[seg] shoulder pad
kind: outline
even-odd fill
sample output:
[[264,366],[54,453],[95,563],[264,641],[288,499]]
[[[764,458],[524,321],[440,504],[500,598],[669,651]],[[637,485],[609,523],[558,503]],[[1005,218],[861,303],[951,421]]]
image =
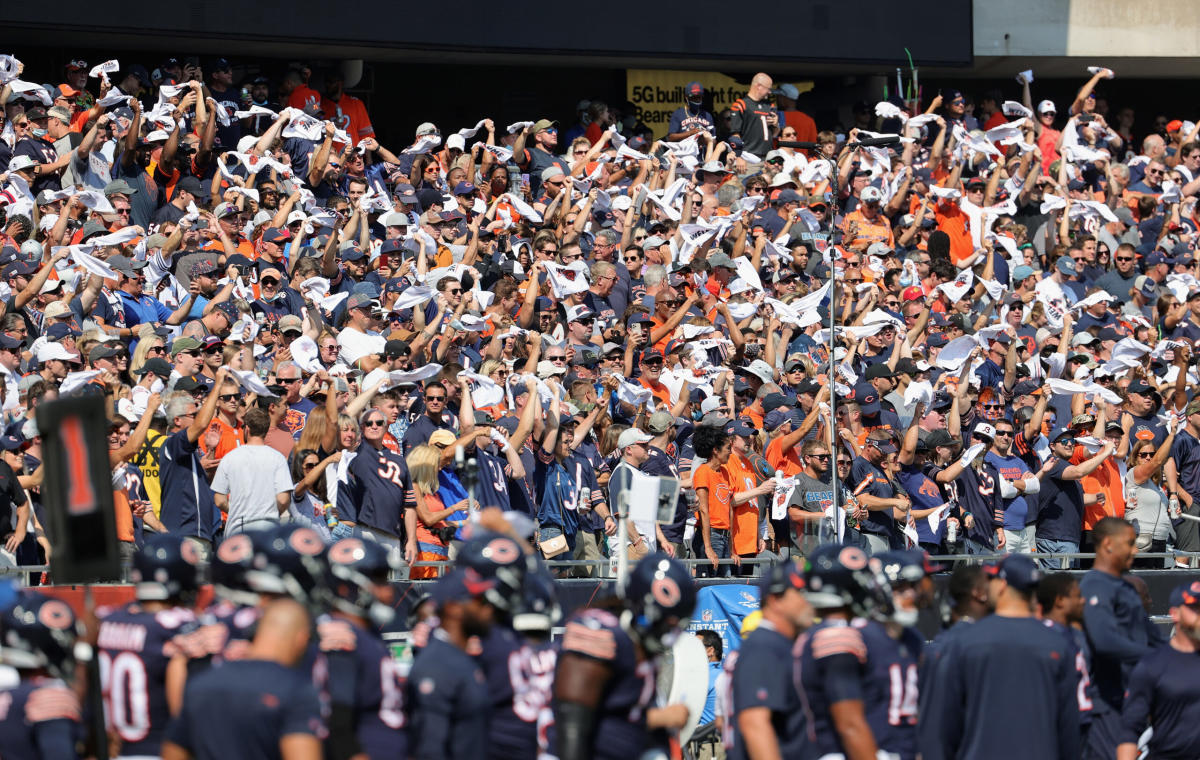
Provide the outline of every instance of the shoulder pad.
[[854,656],[861,662],[865,663],[867,659],[867,648],[860,629],[850,626],[832,626],[818,630],[811,639],[811,649],[815,659],[821,659],[840,654],[850,654]]
[[342,620],[330,619],[319,622],[317,628],[320,646],[320,650],[325,652],[352,651],[356,650],[357,637],[353,628],[348,622]]
[[25,706],[25,716],[30,724],[59,719],[65,719],[77,722],[81,720],[81,707],[77,696],[74,691],[59,682],[54,684],[40,687],[30,693]]
[[154,615],[155,622],[165,629],[172,630],[180,629],[190,623],[195,622],[195,615],[191,610],[180,607],[162,610]]
[[590,625],[583,621],[576,620],[567,623],[562,641],[562,651],[575,653],[606,661],[615,659],[617,654],[618,646],[615,634],[612,629],[596,625]]

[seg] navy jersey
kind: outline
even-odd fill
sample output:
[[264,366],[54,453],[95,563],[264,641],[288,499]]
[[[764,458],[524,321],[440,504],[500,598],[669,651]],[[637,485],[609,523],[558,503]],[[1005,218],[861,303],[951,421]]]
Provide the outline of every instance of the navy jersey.
[[[680,468],[679,464],[669,451],[664,451],[653,446],[647,446],[647,458],[640,469],[644,474],[662,477],[679,478]],[[680,489],[675,512],[670,523],[661,524],[663,535],[669,541],[676,543],[682,542],[688,513],[688,507],[685,489]],[[673,450],[677,448],[674,444],[668,444],[668,449]]]
[[275,662],[259,660],[239,660],[205,671],[188,680],[181,712],[168,728],[166,739],[190,752],[198,760],[226,760],[234,758],[280,758],[280,739],[292,735],[310,735],[320,739],[325,739],[325,728],[321,718],[318,697],[308,674]]
[[861,629],[841,620],[827,620],[813,627],[799,640],[796,677],[809,722],[809,742],[815,746],[817,756],[844,754],[840,738],[832,719],[831,706],[842,701],[862,701],[865,707],[885,701],[889,685],[887,681],[868,679],[868,649]]
[[175,656],[185,656],[184,638],[198,627],[192,610],[177,608],[148,612],[136,602],[103,614],[98,637],[98,659],[108,727],[120,737],[122,755],[158,755],[165,730],[170,718],[166,695],[165,679],[168,665]]
[[1004,514],[1002,501],[1000,497],[998,477],[995,467],[986,462],[978,471],[970,467],[964,468],[962,472],[955,480],[960,507],[963,513],[973,515],[973,526],[966,531],[967,537],[991,549],[995,548],[997,528],[1003,527]]
[[729,657],[737,656],[731,679],[732,715],[726,717],[726,722],[733,730],[733,738],[728,757],[738,760],[748,757],[745,740],[738,726],[737,715],[746,709],[764,707],[770,709],[772,726],[783,758],[802,757],[807,740],[806,721],[794,679],[788,669],[781,664],[791,661],[793,641],[776,631],[768,621],[763,621],[748,637],[741,648],[730,653]]
[[477,500],[481,507],[497,506],[506,511],[513,509],[512,501],[509,496],[509,480],[512,475],[512,469],[505,458],[493,454],[478,447],[476,453],[479,474],[477,490]]
[[32,679],[23,681],[13,688],[0,691],[0,751],[6,760],[73,760],[76,756],[76,740],[80,732],[81,708],[76,694],[61,681],[53,679]]
[[318,640],[325,662],[325,687],[333,710],[346,709],[353,713],[355,736],[360,749],[371,760],[407,756],[406,719],[404,708],[404,690],[407,679],[407,667],[393,659],[389,650],[377,634],[346,620],[323,616],[317,623]]
[[1074,652],[1075,669],[1078,675],[1078,684],[1076,688],[1077,703],[1079,708],[1081,725],[1086,726],[1091,723],[1092,715],[1094,710],[1096,693],[1090,677],[1091,662],[1090,649],[1085,636],[1081,630],[1065,626],[1048,619],[1043,619],[1043,624],[1050,630],[1064,637]]
[[217,520],[217,514],[213,494],[202,466],[197,442],[189,440],[186,431],[182,430],[167,436],[160,450],[159,471],[162,493],[162,507],[160,519],[170,533],[212,540]]
[[1149,756],[1157,760],[1192,760],[1200,756],[1200,693],[1200,654],[1183,652],[1166,645],[1146,656],[1132,671],[1125,703],[1122,709],[1120,742],[1135,743],[1148,724],[1154,729],[1149,744]]
[[189,656],[200,658],[207,658],[214,664],[230,660],[245,659],[261,612],[259,608],[252,606],[243,606],[222,600],[216,602],[200,615],[198,629],[187,636]]
[[633,641],[621,626],[617,617],[608,611],[596,609],[582,609],[568,619],[561,643],[562,655],[574,655],[589,658],[607,664],[611,673],[596,711],[596,725],[592,733],[594,738],[590,756],[598,759],[625,760],[638,757],[649,742],[645,712],[651,704],[655,691],[657,668],[651,659],[639,663]]
[[1085,598],[1084,615],[1084,629],[1092,650],[1092,679],[1095,684],[1099,710],[1109,707],[1120,711],[1129,676],[1137,662],[1163,641],[1162,637],[1150,621],[1137,591],[1125,579],[1092,569],[1080,581],[1081,592]]
[[[880,470],[860,455],[852,461],[849,483],[855,495],[867,494],[880,498],[895,498],[895,489]],[[896,522],[891,508],[880,510],[871,510],[860,526],[861,532],[890,537],[896,533]]]
[[491,700],[491,716],[488,729],[487,755],[498,760],[513,758],[534,758],[549,751],[548,733],[553,722],[551,703],[557,654],[556,647],[548,641],[528,641],[507,626],[494,625],[482,642],[482,649],[477,659],[484,671]]
[[903,628],[898,638],[893,638],[883,624],[875,621],[856,620],[854,625],[860,629],[867,648],[866,679],[884,685],[882,695],[873,689],[866,692],[877,699],[865,703],[865,716],[880,749],[897,755],[904,760],[913,760],[917,754],[917,720],[919,699],[918,676],[918,664],[923,646],[923,637],[913,628]]
[[1047,760],[1079,757],[1080,734],[1074,657],[1065,639],[1044,627],[1038,619],[990,616],[968,626],[948,645],[936,669],[934,682],[927,687],[931,696],[927,713],[937,724],[928,731],[922,728],[920,749],[924,760],[944,760],[949,758]]
[[474,659],[445,639],[445,633],[436,629],[414,660],[406,689],[410,720],[409,737],[410,757],[414,760],[453,760],[478,758],[480,748],[486,746],[491,699],[487,692],[484,673]]
[[403,511],[409,504],[415,504],[411,482],[404,458],[385,448],[377,449],[365,441],[360,446],[354,459],[348,467],[349,478],[338,485],[338,513],[344,520],[373,528],[399,537],[402,532]]

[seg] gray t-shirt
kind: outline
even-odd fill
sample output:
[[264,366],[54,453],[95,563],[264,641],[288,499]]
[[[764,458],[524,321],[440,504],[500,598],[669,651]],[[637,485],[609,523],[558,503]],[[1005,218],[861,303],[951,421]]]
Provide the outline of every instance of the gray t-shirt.
[[[805,512],[816,513],[824,513],[827,508],[834,504],[834,493],[831,480],[820,481],[801,472],[794,475],[797,485],[789,502],[789,506],[797,506]],[[792,523],[792,535],[793,547],[805,554],[821,542],[823,524],[826,532],[832,534],[832,530],[825,520],[806,520]],[[844,503],[844,499],[838,499],[839,504]]]
[[264,521],[279,522],[280,514],[276,501],[276,494],[292,491],[293,485],[286,460],[276,449],[265,445],[242,445],[227,453],[219,463],[212,484],[212,492],[227,495],[229,500],[226,535],[242,532],[247,527],[254,527],[254,523]]

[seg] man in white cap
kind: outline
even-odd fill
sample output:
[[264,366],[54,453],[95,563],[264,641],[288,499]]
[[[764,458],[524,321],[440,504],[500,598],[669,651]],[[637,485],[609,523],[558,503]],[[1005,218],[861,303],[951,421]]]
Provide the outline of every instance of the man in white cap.
[[[621,509],[619,500],[620,494],[614,485],[624,480],[616,475],[623,469],[639,471],[649,456],[648,443],[653,440],[652,436],[636,428],[630,428],[621,433],[617,442],[617,449],[621,457],[609,480],[609,491],[607,501],[613,511],[618,513]],[[630,520],[626,539],[629,544],[629,559],[636,560],[650,552],[656,551],[656,546],[662,546],[665,552],[673,555],[673,546],[661,536],[661,529],[655,521],[636,521]]]

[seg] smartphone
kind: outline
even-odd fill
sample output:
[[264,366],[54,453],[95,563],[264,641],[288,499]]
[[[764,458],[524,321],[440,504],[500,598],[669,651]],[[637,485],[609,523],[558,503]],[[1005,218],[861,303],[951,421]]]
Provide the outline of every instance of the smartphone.
[[514,166],[510,165],[507,167],[509,180],[508,185],[508,192],[519,192],[519,185],[520,177],[519,170]]

